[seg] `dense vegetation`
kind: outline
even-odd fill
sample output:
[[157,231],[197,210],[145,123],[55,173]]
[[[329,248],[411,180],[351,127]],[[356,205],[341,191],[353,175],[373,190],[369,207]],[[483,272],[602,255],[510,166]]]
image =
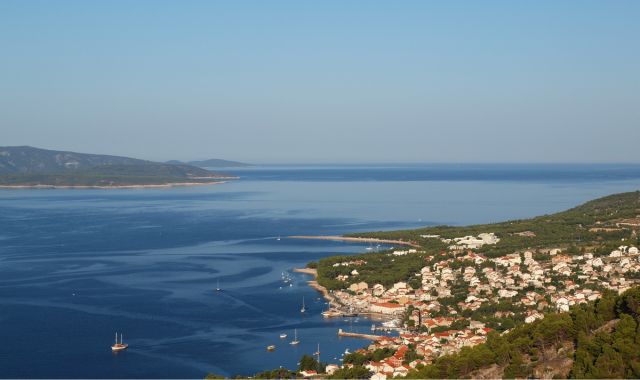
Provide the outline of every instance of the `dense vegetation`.
[[543,319],[530,324],[522,324],[503,336],[494,332],[490,334],[486,343],[472,348],[465,347],[458,354],[440,357],[433,363],[410,373],[408,378],[461,378],[473,376],[474,372],[492,365],[496,365],[503,370],[503,378],[510,378],[534,376],[535,367],[562,356],[575,360],[567,375],[577,378],[640,378],[640,288],[634,288],[619,296],[609,293],[596,302],[575,307],[569,313],[549,314]]

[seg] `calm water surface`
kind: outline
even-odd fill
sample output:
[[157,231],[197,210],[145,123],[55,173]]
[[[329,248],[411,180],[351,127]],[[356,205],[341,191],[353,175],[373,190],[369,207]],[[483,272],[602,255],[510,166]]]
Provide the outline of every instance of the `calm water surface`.
[[[366,246],[322,241],[303,241],[283,238],[295,234],[339,234],[357,231],[403,228],[434,224],[466,224],[521,218],[562,210],[602,195],[640,189],[640,166],[625,165],[378,165],[359,167],[296,166],[232,169],[243,178],[223,185],[169,189],[127,190],[40,190],[0,191],[0,337],[5,344],[0,345],[0,377],[125,378],[200,378],[208,372],[247,375],[282,365],[292,368],[303,353],[312,354],[320,343],[323,359],[337,363],[341,353],[366,345],[366,341],[336,337],[337,328],[367,332],[372,321],[323,320],[319,313],[326,307],[316,292],[306,286],[307,276],[290,272],[294,268],[328,255],[362,252]],[[121,331],[132,348],[118,355],[110,352],[114,331]],[[282,332],[292,335],[295,328],[302,343],[294,348],[277,337]],[[293,286],[283,286],[281,272],[292,273]],[[299,312],[303,296],[309,311],[303,315]],[[268,354],[265,346],[275,343],[276,351]],[[219,280],[222,291],[214,291]]]

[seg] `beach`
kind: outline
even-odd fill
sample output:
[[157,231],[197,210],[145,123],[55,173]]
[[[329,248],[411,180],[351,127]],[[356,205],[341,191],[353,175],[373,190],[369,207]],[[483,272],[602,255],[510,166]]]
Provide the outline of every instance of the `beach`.
[[312,288],[322,293],[323,297],[328,301],[330,306],[338,308],[344,306],[324,287],[319,284],[317,280],[317,270],[312,268],[294,268],[293,271],[295,272],[308,274],[313,276],[313,280],[307,281],[307,284]]

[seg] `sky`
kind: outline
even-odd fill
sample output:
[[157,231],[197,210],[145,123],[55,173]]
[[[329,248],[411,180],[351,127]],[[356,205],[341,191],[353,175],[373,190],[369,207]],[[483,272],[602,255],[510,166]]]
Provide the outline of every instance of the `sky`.
[[29,145],[41,148],[122,155],[155,160],[220,158],[257,163],[489,162],[640,162],[640,1],[211,1],[59,1],[1,0],[0,5],[0,146]]

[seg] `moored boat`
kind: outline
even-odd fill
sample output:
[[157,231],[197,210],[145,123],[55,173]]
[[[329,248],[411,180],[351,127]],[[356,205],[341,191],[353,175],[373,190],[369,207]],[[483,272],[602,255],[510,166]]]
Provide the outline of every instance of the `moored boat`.
[[297,329],[294,329],[294,340],[290,342],[290,345],[296,345],[300,343],[300,342],[297,338]]
[[116,352],[124,350],[128,348],[128,344],[124,344],[123,341],[123,336],[124,335],[120,334],[120,342],[118,342],[118,334],[116,331],[115,336],[115,341],[114,345],[111,346],[112,351]]

